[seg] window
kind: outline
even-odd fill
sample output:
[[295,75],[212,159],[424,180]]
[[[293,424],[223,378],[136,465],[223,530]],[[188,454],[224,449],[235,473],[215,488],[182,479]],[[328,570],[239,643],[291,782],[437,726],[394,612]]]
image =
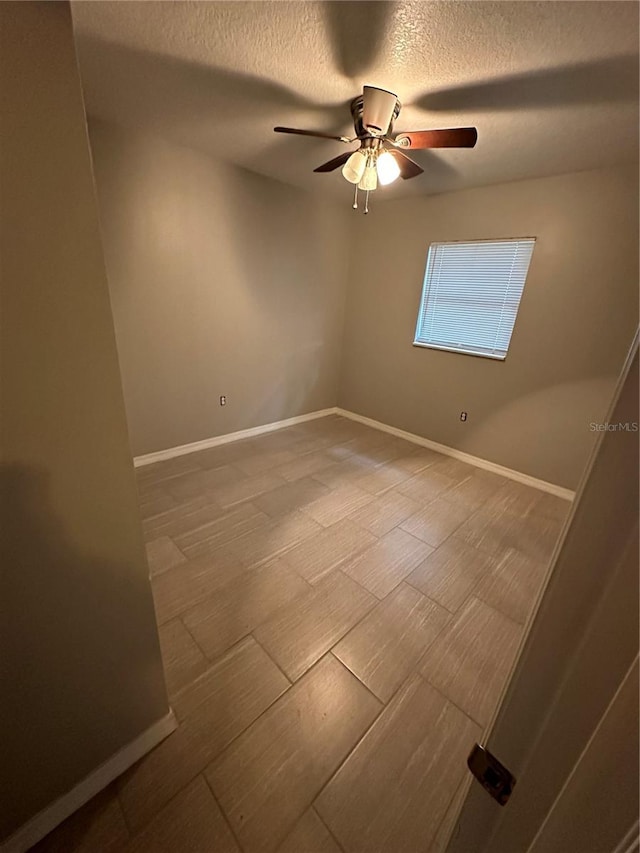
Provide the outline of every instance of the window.
[[466,353],[504,360],[508,350],[536,238],[510,240],[448,243],[434,243],[430,246],[415,336],[414,345]]

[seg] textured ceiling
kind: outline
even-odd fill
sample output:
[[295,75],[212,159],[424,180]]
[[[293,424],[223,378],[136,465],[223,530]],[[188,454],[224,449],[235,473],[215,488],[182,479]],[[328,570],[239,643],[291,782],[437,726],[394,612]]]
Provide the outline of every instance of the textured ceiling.
[[312,168],[346,150],[339,142],[273,134],[274,124],[350,134],[353,130],[348,105],[365,83],[396,91],[403,105],[395,131],[476,125],[480,136],[476,149],[416,152],[425,174],[380,190],[386,197],[410,193],[430,193],[591,168],[638,159],[638,5],[633,2],[405,2],[262,2],[73,2],[72,7],[88,114],[149,131],[291,184],[350,196],[351,190],[339,173],[313,174]]

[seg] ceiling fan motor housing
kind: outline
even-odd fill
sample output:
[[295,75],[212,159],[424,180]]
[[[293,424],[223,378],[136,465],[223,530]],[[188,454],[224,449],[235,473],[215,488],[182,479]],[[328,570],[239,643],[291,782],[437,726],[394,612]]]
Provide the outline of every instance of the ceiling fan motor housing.
[[400,102],[395,94],[375,87],[365,86],[363,94],[352,101],[351,108],[356,134],[360,137],[368,135],[382,136],[390,132],[394,121],[397,117],[401,108]]

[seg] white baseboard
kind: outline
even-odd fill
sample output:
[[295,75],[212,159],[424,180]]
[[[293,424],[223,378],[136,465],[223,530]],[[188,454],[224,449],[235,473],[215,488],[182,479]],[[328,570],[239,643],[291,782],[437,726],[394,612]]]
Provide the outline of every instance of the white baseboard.
[[256,436],[290,426],[337,413],[336,407],[324,409],[247,429],[221,435],[195,442],[139,456],[134,457],[134,466],[139,467],[170,459],[176,457],[203,450],[239,440]]
[[417,435],[358,414],[338,407],[337,414],[390,434],[483,469],[570,501],[574,499],[576,493],[571,490],[500,465]]
[[63,821],[149,752],[177,728],[177,722],[171,709],[168,714],[153,724],[134,740],[120,750],[86,777],[72,789],[38,813],[6,840],[0,848],[1,853],[23,853],[43,838]]

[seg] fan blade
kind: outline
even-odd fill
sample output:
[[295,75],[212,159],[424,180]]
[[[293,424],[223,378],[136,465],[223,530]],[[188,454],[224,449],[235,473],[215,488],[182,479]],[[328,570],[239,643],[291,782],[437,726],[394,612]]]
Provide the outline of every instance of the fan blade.
[[320,138],[344,142],[347,143],[354,141],[352,138],[327,134],[321,132],[306,130],[283,127],[275,127],[274,132],[300,135]]
[[397,101],[397,96],[391,92],[370,86],[363,86],[363,107],[362,122],[364,127],[373,133],[386,134],[389,128]]
[[393,140],[393,144],[402,148],[413,149],[444,148],[449,147],[473,148],[477,140],[477,131],[474,127],[448,129],[402,132]]
[[329,172],[334,170],[343,165],[355,151],[349,151],[338,156],[316,168],[313,172]]
[[410,158],[398,150],[385,148],[394,158],[400,170],[400,176],[404,179],[409,179],[415,177],[424,172],[423,168]]

